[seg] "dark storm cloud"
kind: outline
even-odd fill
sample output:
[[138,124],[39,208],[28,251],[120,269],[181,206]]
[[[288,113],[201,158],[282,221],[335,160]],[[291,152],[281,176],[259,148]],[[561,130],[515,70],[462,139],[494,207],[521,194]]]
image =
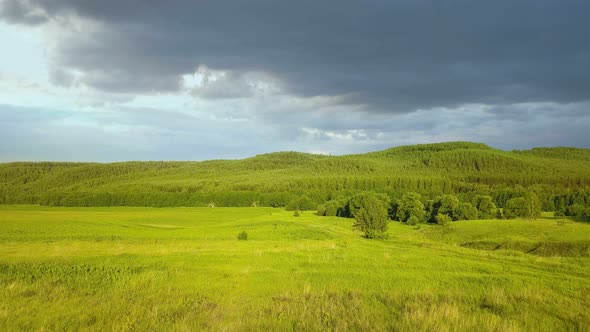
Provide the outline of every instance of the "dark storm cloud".
[[387,112],[408,112],[419,108],[451,107],[467,103],[508,104],[523,102],[575,102],[588,100],[590,96],[590,39],[589,1],[471,1],[377,1],[318,1],[314,0],[286,1],[264,0],[242,1],[184,1],[4,0],[0,12],[5,21],[27,24],[59,21],[66,28],[68,18],[80,18],[99,24],[88,30],[63,35],[52,52],[56,66],[80,71],[79,83],[106,91],[143,93],[179,90],[181,86],[181,75],[194,72],[198,65],[235,72],[238,76],[245,72],[266,72],[278,78],[286,92],[301,96],[346,96],[345,103],[368,105],[366,109]]

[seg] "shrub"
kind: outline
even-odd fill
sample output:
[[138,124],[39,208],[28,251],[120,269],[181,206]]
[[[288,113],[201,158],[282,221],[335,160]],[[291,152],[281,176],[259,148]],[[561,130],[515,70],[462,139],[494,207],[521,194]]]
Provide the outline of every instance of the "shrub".
[[299,217],[300,215],[300,214],[299,210],[295,210],[293,216],[295,217]]
[[340,202],[333,200],[326,202],[326,206],[325,215],[328,216],[336,216],[338,215],[338,211],[342,209]]
[[420,200],[421,196],[416,193],[405,193],[402,197],[397,206],[396,216],[398,220],[404,222],[408,222],[411,217],[415,218],[411,221],[418,223],[423,220],[425,215],[424,206]]
[[408,224],[413,226],[418,224],[422,221],[415,216],[416,215],[411,215],[406,222]]
[[457,197],[453,195],[444,195],[436,198],[433,204],[431,221],[433,216],[434,217],[439,214],[444,214],[448,216],[453,220],[459,220],[459,211],[460,203]]
[[523,217],[526,213],[526,209],[525,207],[526,203],[524,197],[520,197],[516,198],[513,198],[507,201],[503,211],[503,214],[506,219],[512,219],[518,217]]
[[364,195],[356,202],[358,210],[355,213],[355,217],[356,223],[353,225],[365,233],[365,237],[371,239],[384,237],[388,226],[388,202],[383,200],[379,195],[371,194]]
[[476,220],[478,217],[478,213],[477,209],[470,204],[465,202],[460,204],[456,212],[456,216],[457,220]]
[[568,206],[566,210],[566,215],[569,216],[573,216],[578,217],[583,216],[585,211],[584,212],[585,208],[583,205],[579,204],[575,204]]
[[318,205],[316,214],[319,216],[325,216],[326,214],[326,206],[322,204],[320,205]]
[[474,205],[478,212],[479,219],[491,219],[496,218],[497,208],[493,201],[491,197],[489,196],[477,195],[475,199]]
[[530,192],[524,195],[523,197],[513,198],[507,201],[504,210],[504,216],[508,219],[519,217],[526,218],[534,219],[540,215],[541,209],[541,205],[539,199],[534,193]]
[[436,215],[435,220],[436,224],[440,225],[444,225],[452,221],[452,218],[449,216],[445,214],[440,214],[440,213]]
[[237,237],[238,240],[247,240],[248,238],[248,234],[244,231],[243,231],[239,233]]
[[363,201],[368,197],[373,197],[383,202],[388,209],[390,204],[390,199],[387,195],[379,193],[369,192],[364,192],[359,194],[355,195],[349,199],[346,205],[346,210],[348,210],[344,214],[350,217],[355,218],[357,213],[363,206]]
[[317,204],[312,201],[308,196],[304,195],[300,197],[291,201],[287,204],[286,209],[288,211],[303,210],[301,211],[309,210],[313,210],[317,208]]
[[534,219],[540,216],[541,214],[541,203],[538,197],[535,193],[531,192],[527,192],[524,197],[526,205],[526,211],[527,213],[525,217],[532,219]]

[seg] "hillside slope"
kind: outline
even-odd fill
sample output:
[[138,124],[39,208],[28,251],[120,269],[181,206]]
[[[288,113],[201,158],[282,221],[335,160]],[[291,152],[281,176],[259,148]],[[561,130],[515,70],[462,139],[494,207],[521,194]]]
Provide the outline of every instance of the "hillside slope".
[[87,206],[129,205],[134,206],[203,206],[212,203],[218,206],[248,206],[252,205],[283,206],[298,195],[305,194],[320,203],[335,197],[365,190],[372,190],[386,193],[393,197],[407,191],[415,191],[429,197],[443,193],[452,193],[466,197],[479,193],[491,194],[501,207],[506,196],[517,195],[525,190],[534,190],[546,202],[556,195],[565,195],[573,191],[587,190],[590,186],[590,149],[564,148],[538,148],[522,151],[502,151],[479,143],[461,142],[404,146],[365,154],[330,156],[291,152],[270,153],[240,160],[217,160],[198,162],[130,162],[108,163],[19,162],[0,164],[0,203]]

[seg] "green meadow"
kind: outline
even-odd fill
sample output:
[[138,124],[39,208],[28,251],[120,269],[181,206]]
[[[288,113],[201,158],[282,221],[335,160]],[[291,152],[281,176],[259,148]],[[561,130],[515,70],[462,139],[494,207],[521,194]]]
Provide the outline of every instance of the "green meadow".
[[[25,206],[0,206],[0,331],[39,330],[168,330],[189,331],[200,330],[227,331],[294,330],[493,331],[589,331],[590,324],[590,222],[552,217],[549,213],[536,220],[489,220],[453,222],[445,226],[422,224],[415,227],[391,221],[386,240],[368,240],[352,227],[353,219],[319,216],[307,210],[298,217],[283,209],[265,208],[144,208],[140,207],[80,208]],[[248,240],[237,240],[237,234],[246,231]]]

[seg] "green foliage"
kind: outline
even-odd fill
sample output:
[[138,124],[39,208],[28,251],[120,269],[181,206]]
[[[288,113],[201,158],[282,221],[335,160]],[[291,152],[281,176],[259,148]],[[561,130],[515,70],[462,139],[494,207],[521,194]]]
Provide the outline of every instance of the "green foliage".
[[539,217],[541,214],[541,203],[537,195],[533,192],[527,192],[524,197],[526,205],[526,214],[524,217],[531,219],[535,219]]
[[436,224],[441,225],[445,225],[453,221],[452,220],[447,214],[440,214],[440,213],[436,215],[434,219]]
[[353,225],[364,233],[366,238],[374,239],[375,238],[383,238],[388,227],[388,213],[389,199],[385,200],[383,196],[371,193],[364,194],[355,196],[351,201],[354,207],[354,217],[357,222]]
[[326,214],[326,208],[325,204],[320,204],[319,206],[318,204],[316,215],[321,216],[325,216]]
[[585,215],[585,211],[586,209],[584,205],[577,203],[567,207],[565,214],[565,215],[569,216],[573,216],[580,217]]
[[289,211],[301,210],[304,211],[310,210],[314,210],[317,206],[307,195],[304,195],[300,197],[289,202],[290,203],[286,206],[286,210]]
[[534,219],[540,216],[541,210],[541,205],[537,195],[531,192],[527,192],[523,197],[514,198],[509,200],[506,205],[504,209],[504,217],[508,219],[519,217],[523,218]]
[[456,212],[457,220],[474,220],[478,219],[478,211],[474,206],[467,202],[462,202],[459,206]]
[[418,224],[422,222],[416,215],[411,215],[406,221],[408,225],[412,225],[413,226]]
[[443,214],[447,215],[453,219],[451,220],[459,220],[459,211],[460,203],[457,197],[453,195],[442,195],[444,196],[437,197],[434,202],[433,209],[433,215]]
[[[213,202],[217,207],[258,206],[298,208],[302,210],[315,210],[319,204],[332,200],[340,201],[336,214],[347,217],[346,202],[340,200],[367,191],[379,192],[398,201],[404,193],[415,192],[420,194],[429,211],[428,218],[432,221],[435,215],[427,202],[443,195],[454,195],[464,202],[472,202],[481,212],[474,199],[478,195],[490,196],[497,207],[503,208],[508,200],[522,196],[527,192],[534,192],[540,200],[542,208],[550,211],[565,210],[574,203],[590,207],[590,149],[552,148],[535,149],[527,151],[501,151],[482,144],[465,142],[450,142],[399,147],[373,153],[342,156],[328,156],[291,152],[271,153],[241,160],[216,160],[200,162],[130,162],[103,164],[97,163],[24,162],[0,164],[0,204],[38,204],[50,206],[143,206],[164,207],[169,206],[204,207]],[[391,216],[397,218],[397,211],[391,210]],[[296,202],[306,195],[309,200]]]
[[387,211],[390,203],[390,199],[387,195],[379,193],[371,192],[362,192],[351,197],[348,201],[346,206],[346,210],[342,215],[350,217],[355,218],[357,214],[362,208],[366,206],[366,201],[369,197],[373,200],[379,200],[385,207]]
[[343,205],[338,201],[332,200],[330,201],[329,201],[325,204],[326,208],[325,212],[325,216],[337,216],[339,211],[343,211],[344,209]]
[[248,235],[247,232],[243,231],[239,233],[237,237],[238,240],[242,240],[244,241],[248,239]]
[[293,216],[295,217],[299,217],[300,216],[300,212],[298,209],[294,211]]
[[491,197],[486,195],[477,195],[474,200],[474,205],[477,210],[479,219],[495,219],[497,212],[497,207],[493,202]]
[[507,219],[513,219],[519,217],[523,217],[527,214],[526,203],[524,197],[520,197],[516,198],[513,198],[509,200],[503,210],[503,216]]
[[424,206],[420,199],[421,199],[420,194],[411,192],[404,194],[398,203],[397,206],[396,216],[399,221],[406,222],[410,222],[410,218],[413,223],[418,223],[423,221],[425,215]]

